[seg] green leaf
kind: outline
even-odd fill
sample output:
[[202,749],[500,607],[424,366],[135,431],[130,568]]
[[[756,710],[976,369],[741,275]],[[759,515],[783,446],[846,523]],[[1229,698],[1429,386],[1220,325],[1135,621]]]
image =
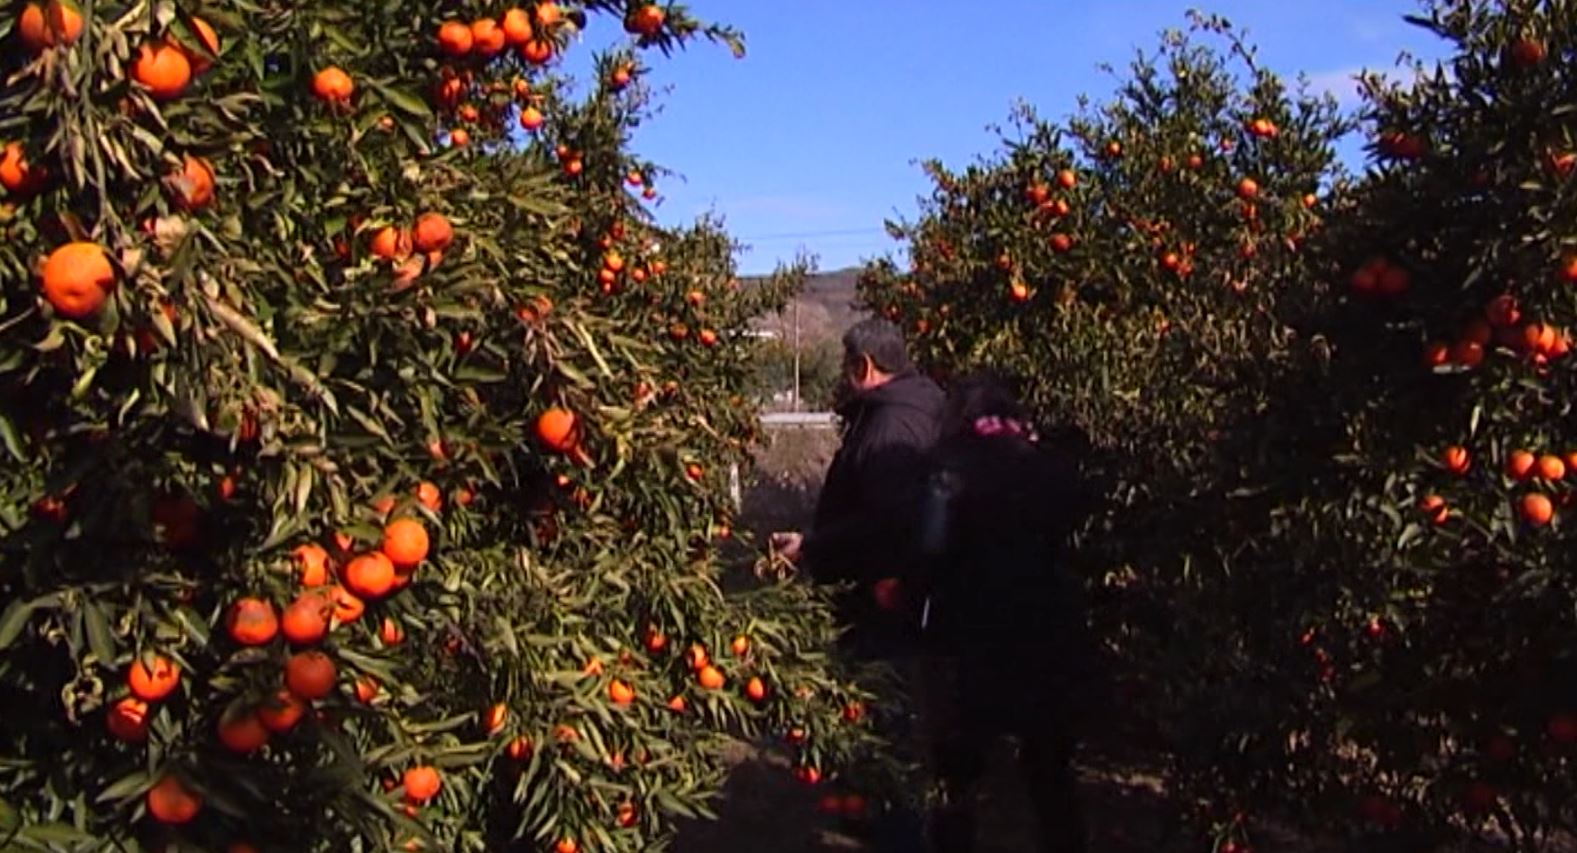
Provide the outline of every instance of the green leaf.
[[87,599],[83,605],[84,621],[89,648],[101,663],[113,662],[117,656],[115,643],[104,612],[97,602]]
[[144,792],[153,785],[153,778],[145,771],[135,771],[112,784],[102,791],[94,801],[100,803],[127,800]]
[[0,650],[7,648],[15,641],[25,626],[35,607],[35,603],[18,600],[13,600],[3,613],[0,613]]
[[11,456],[18,461],[24,461],[20,439],[10,418],[0,413],[0,443]]
[[32,824],[20,832],[19,837],[47,844],[67,844],[78,845],[101,841],[97,836],[82,831],[68,824],[56,822]]
[[370,81],[371,87],[380,95],[382,99],[410,115],[422,118],[430,118],[433,114],[430,108],[424,100],[409,92],[382,84],[375,81]]

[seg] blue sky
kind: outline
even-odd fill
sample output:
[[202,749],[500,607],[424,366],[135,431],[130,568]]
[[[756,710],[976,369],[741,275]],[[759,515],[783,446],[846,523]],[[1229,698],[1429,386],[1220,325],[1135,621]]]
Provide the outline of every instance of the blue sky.
[[[1124,66],[1136,48],[1152,49],[1162,29],[1186,26],[1185,12],[1195,5],[1246,29],[1264,64],[1287,75],[1302,71],[1349,103],[1355,102],[1350,75],[1363,68],[1391,69],[1402,50],[1428,59],[1440,55],[1440,46],[1401,17],[1420,8],[1414,0],[1227,0],[1213,2],[1009,0],[986,4],[908,0],[688,0],[696,15],[729,23],[745,31],[748,56],[736,60],[724,47],[699,44],[667,61],[656,55],[650,83],[673,89],[662,98],[662,114],[639,131],[637,151],[680,174],[665,181],[658,218],[672,225],[711,211],[722,216],[736,238],[752,246],[739,257],[743,274],[763,273],[802,251],[816,256],[824,271],[849,266],[895,247],[882,231],[883,218],[910,215],[927,184],[916,162],[933,156],[957,166],[995,147],[988,125],[1004,121],[1014,101],[1023,98],[1049,118],[1070,114],[1080,93],[1102,96],[1112,85],[1098,64]],[[586,48],[615,35],[613,21],[595,20]]]

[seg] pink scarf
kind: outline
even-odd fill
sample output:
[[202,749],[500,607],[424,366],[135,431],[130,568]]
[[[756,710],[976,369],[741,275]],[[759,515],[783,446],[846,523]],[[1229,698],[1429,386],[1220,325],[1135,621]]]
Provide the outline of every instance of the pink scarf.
[[1032,442],[1036,441],[1038,437],[1033,431],[1022,422],[1015,419],[996,416],[983,416],[976,419],[973,423],[973,430],[976,435],[982,437],[993,437],[1005,435],[1024,438]]

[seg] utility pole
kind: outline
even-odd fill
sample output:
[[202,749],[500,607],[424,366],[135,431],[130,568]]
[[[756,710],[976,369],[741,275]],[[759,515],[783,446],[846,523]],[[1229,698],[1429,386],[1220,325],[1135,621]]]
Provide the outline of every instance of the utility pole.
[[801,408],[801,378],[800,374],[801,364],[800,335],[800,301],[796,295],[793,304],[794,340],[793,347],[794,373],[794,382],[792,402],[793,411],[799,412]]

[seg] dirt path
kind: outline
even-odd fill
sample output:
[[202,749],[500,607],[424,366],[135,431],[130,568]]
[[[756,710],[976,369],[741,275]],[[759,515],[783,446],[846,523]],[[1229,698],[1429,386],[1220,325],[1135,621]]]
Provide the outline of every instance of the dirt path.
[[[747,849],[755,853],[829,853],[833,851],[871,850],[835,818],[816,811],[816,792],[791,779],[786,762],[740,744],[731,757],[735,768],[719,808],[719,821],[690,824],[681,833],[674,849],[686,853],[733,853]],[[1160,778],[1149,768],[1117,765],[1105,757],[1089,756],[1080,768],[1095,848],[1110,853],[1182,853],[1200,848],[1166,836],[1169,805],[1160,789]],[[1034,820],[1015,775],[1007,746],[998,750],[982,797],[980,814],[981,836],[978,853],[1023,853],[1034,849]]]

